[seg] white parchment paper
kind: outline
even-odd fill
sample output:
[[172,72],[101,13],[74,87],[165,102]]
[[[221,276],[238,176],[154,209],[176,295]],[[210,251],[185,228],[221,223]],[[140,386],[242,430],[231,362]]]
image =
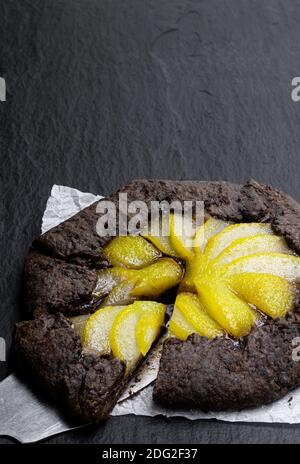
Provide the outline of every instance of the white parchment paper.
[[59,185],[53,185],[50,196],[47,201],[46,208],[42,220],[41,232],[44,233],[74,215],[82,209],[99,200],[104,197],[88,193],[82,192],[76,189]]
[[[149,416],[162,415],[169,417],[180,416],[193,420],[198,419],[215,419],[232,422],[255,422],[278,423],[287,423],[291,424],[300,423],[300,389],[295,390],[282,399],[270,405],[249,410],[244,410],[240,412],[206,413],[196,410],[174,410],[162,408],[154,403],[152,399],[153,385],[143,388],[143,382],[141,382],[139,391],[133,396],[119,402],[113,410],[112,415],[124,415],[129,414]],[[42,233],[57,225],[91,204],[103,197],[81,192],[76,189],[64,186],[54,185],[47,203],[42,222]],[[153,360],[149,371],[145,373],[145,384],[147,384],[147,375],[150,377],[156,374],[158,366],[158,357],[153,355]],[[123,398],[128,396],[131,386],[129,386],[126,393]],[[133,384],[133,390],[136,391]]]

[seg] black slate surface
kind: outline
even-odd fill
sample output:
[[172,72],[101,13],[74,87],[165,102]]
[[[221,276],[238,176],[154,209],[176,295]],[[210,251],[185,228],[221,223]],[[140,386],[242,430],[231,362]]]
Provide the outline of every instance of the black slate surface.
[[[186,179],[222,179],[241,182],[251,177],[281,188],[300,200],[298,187],[300,132],[299,128],[300,104],[291,100],[291,79],[300,74],[300,3],[293,0],[0,0],[0,76],[7,80],[7,102],[0,102],[1,222],[0,336],[5,337],[9,349],[15,321],[22,316],[20,296],[22,263],[28,246],[39,232],[43,210],[53,182],[106,195],[135,177]],[[93,443],[272,442],[292,443],[300,440],[300,426],[276,425],[226,424],[213,421],[191,421],[180,419],[129,417],[114,418],[99,426],[65,434],[47,441],[53,443]],[[10,364],[0,362],[1,379],[9,372]]]

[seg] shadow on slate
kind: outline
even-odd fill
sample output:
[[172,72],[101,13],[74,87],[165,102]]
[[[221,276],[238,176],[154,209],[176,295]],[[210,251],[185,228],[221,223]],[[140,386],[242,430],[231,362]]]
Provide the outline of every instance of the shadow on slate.
[[[0,3],[0,76],[6,78],[7,102],[0,102],[1,184],[1,280],[0,337],[5,337],[9,352],[15,320],[22,317],[20,293],[23,258],[33,238],[39,234],[42,213],[53,182],[96,193],[107,194],[134,178],[221,179],[239,182],[252,177],[280,188],[299,200],[298,185],[300,133],[299,129],[300,105],[291,100],[291,79],[299,74],[300,38],[300,5],[293,0],[186,0],[143,0],[13,0]],[[299,427],[225,424],[213,422],[191,422],[181,419],[166,420],[161,418],[121,417],[86,431],[76,431],[47,441],[52,442],[193,442],[258,442],[295,442],[299,440]],[[8,363],[0,362],[1,379],[9,372]]]

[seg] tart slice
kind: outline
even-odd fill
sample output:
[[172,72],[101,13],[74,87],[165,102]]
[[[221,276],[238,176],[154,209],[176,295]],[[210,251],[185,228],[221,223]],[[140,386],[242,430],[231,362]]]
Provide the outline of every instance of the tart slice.
[[[27,374],[29,374],[53,396],[63,402],[66,408],[86,421],[96,422],[106,418],[121,394],[130,377],[144,358],[159,335],[164,324],[166,306],[159,303],[144,301],[140,301],[128,306],[113,306],[101,308],[89,316],[77,316],[68,320],[61,314],[45,314],[31,321],[25,321],[18,324],[15,339],[15,347],[20,367],[26,365]],[[52,372],[49,378],[46,372]]]

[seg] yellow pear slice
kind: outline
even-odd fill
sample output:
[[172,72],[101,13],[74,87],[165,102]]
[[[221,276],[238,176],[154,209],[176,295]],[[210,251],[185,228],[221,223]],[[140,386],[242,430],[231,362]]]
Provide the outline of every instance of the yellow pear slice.
[[170,240],[168,236],[147,236],[146,238],[153,243],[153,245],[163,253],[166,255],[174,257],[178,256],[178,255],[175,251],[171,245]]
[[194,254],[192,258],[187,259],[185,264],[186,268],[184,277],[180,285],[180,291],[196,292],[194,283],[194,279],[199,273],[203,273],[205,269],[209,263],[209,259],[204,254],[203,256],[203,251],[210,238],[217,234],[224,229],[230,225],[230,223],[211,217],[204,224],[199,227],[197,231],[193,242],[193,246]]
[[[149,224],[149,229],[141,232],[141,235],[153,243],[153,245],[166,255],[176,257],[178,255],[172,246],[169,235],[169,222],[167,226],[162,224],[163,219],[162,216],[159,216],[151,219],[151,224]],[[168,230],[164,230],[165,227]]]
[[81,315],[69,318],[69,320],[71,323],[76,333],[81,337],[85,325],[88,319],[91,315],[92,314],[84,314],[86,315]]
[[104,269],[99,270],[97,274],[97,282],[95,287],[93,291],[93,295],[99,298],[102,298],[109,294],[116,285],[121,282],[127,279],[131,276],[132,271],[124,268],[119,267],[110,268]]
[[127,305],[133,303],[134,298],[131,294],[136,282],[135,278],[131,278],[131,280],[126,280],[119,283],[115,286],[109,294],[104,300],[101,304],[101,307],[110,306],[110,305],[114,306],[119,305]]
[[194,279],[200,301],[212,318],[218,322],[221,327],[228,333],[234,337],[239,338],[249,333],[252,327],[259,319],[258,315],[247,303],[242,300],[227,287],[225,283],[218,279],[212,279],[206,276]]
[[228,227],[231,223],[211,217],[197,229],[193,242],[193,248],[196,253],[203,252],[206,246],[209,239],[214,236],[221,232],[225,227]]
[[110,241],[103,251],[103,256],[114,266],[120,266],[137,269],[144,267],[150,264],[160,257],[161,253],[150,243],[141,236],[117,236]]
[[219,267],[218,269],[225,277],[248,272],[273,274],[293,282],[300,280],[300,258],[297,256],[289,255],[278,253],[259,253],[239,258],[229,263]]
[[182,258],[187,260],[192,259],[194,255],[193,248],[193,238],[195,234],[193,221],[186,217],[178,214],[170,214],[170,241],[172,246],[177,254]]
[[215,258],[214,262],[214,266],[219,266],[230,262],[241,257],[262,252],[274,252],[279,253],[292,254],[292,252],[286,243],[284,239],[278,236],[272,235],[257,235],[235,240],[222,252]]
[[137,307],[133,304],[126,307],[122,312],[118,314],[112,326],[109,337],[111,349],[114,356],[126,363],[127,373],[133,368],[140,359],[141,355],[137,342],[135,334],[136,326],[141,315],[141,308]]
[[96,287],[93,292],[93,295],[102,298],[108,295],[104,304],[120,304],[120,302],[130,302],[132,298],[141,296],[150,297],[156,297],[165,291],[179,283],[183,274],[182,267],[173,259],[168,257],[159,259],[154,263],[141,269],[127,269],[119,267],[104,269],[99,271]]
[[219,335],[222,335],[223,331],[219,324],[213,319],[209,315],[202,304],[201,304],[197,295],[192,293],[183,292],[177,295],[176,299],[175,304],[185,318],[187,322],[193,326],[195,332],[202,336],[209,338],[213,338]]
[[[110,333],[110,344],[113,355],[126,363],[127,371],[128,374],[140,360],[142,353],[139,344],[142,343],[144,348],[146,347],[147,335],[142,336],[141,333],[142,330],[140,326],[139,333],[140,337],[139,342],[136,336],[136,330],[139,320],[145,313],[149,316],[157,313],[161,307],[166,307],[163,305],[157,307],[157,303],[153,302],[148,302],[140,301],[128,306],[115,317]],[[157,331],[152,331],[152,335],[154,338],[150,339],[150,346],[154,342]],[[147,331],[144,325],[144,331],[147,332]]]
[[162,293],[178,284],[182,277],[183,272],[181,266],[171,258],[161,258],[153,264],[138,271],[133,274],[139,278],[131,293],[132,296],[137,297],[145,296],[150,297],[157,297]]
[[117,315],[123,310],[124,310],[124,306],[107,306],[109,307],[102,308],[98,310],[92,315],[90,316],[85,324],[82,334],[82,343],[84,350],[90,352],[94,352],[98,354],[109,354],[111,350],[110,349],[109,335],[114,321]]
[[273,234],[270,224],[252,223],[243,223],[241,224],[235,224],[227,227],[220,232],[209,240],[205,249],[205,254],[209,259],[214,259],[234,241],[238,239],[260,234]]
[[138,346],[143,356],[147,354],[153,343],[159,335],[164,322],[166,307],[166,305],[154,302],[140,302],[143,306],[143,313],[140,318],[137,324],[135,333],[137,341]]
[[231,277],[229,282],[232,289],[242,298],[249,303],[254,305],[260,310],[269,316],[274,319],[284,317],[288,311],[293,309],[295,298],[295,294],[293,286],[283,278],[269,274],[244,273],[234,275]]
[[180,284],[179,288],[180,292],[189,292],[196,293],[196,288],[194,282],[195,278],[208,272],[211,267],[211,261],[204,255],[200,253],[196,253],[193,259],[186,262],[186,268],[184,276]]
[[179,339],[185,341],[188,337],[190,335],[194,333],[195,333],[195,328],[188,322],[179,309],[175,305],[169,325],[169,333]]

